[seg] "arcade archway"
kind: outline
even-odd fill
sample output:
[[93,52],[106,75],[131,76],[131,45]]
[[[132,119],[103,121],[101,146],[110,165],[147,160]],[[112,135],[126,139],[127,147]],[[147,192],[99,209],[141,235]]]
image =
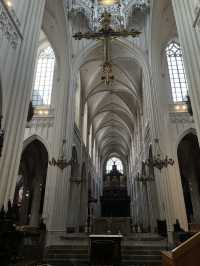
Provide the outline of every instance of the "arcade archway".
[[180,172],[182,183],[184,197],[187,216],[189,223],[200,223],[200,150],[198,140],[196,135],[189,133],[181,140],[178,146],[178,157]]
[[18,224],[23,225],[29,224],[33,226],[37,226],[40,224],[43,208],[45,190],[46,180],[48,161],[48,153],[44,145],[38,140],[34,140],[25,148],[22,154],[20,164],[17,182],[16,188],[15,192],[14,203],[17,209],[17,219]]

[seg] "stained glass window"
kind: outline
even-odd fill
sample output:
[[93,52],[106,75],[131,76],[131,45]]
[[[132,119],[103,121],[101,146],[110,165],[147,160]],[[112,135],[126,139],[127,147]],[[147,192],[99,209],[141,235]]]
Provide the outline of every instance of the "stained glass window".
[[51,97],[53,82],[53,78],[55,62],[55,55],[53,49],[49,46],[40,52],[38,59],[36,71],[35,81],[33,93],[32,97],[32,101],[34,106],[41,106],[45,105],[46,106],[50,105],[51,101]]
[[174,41],[173,40],[168,46],[166,50],[167,59],[168,63],[169,73],[171,85],[173,100],[175,102],[179,102],[188,100],[186,98],[188,89],[187,84],[185,73],[182,51],[180,45]]

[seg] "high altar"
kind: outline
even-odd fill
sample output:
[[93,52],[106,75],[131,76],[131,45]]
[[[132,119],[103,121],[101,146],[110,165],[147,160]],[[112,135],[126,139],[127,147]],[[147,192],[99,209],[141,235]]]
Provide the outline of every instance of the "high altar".
[[127,192],[127,187],[126,176],[125,176],[117,170],[117,166],[114,164],[110,172],[104,176],[104,185],[103,194],[101,198],[101,218],[94,219],[94,229],[95,233],[100,234],[110,233],[115,234],[121,233],[125,235],[129,234],[131,229],[130,222],[130,198]]
[[120,266],[121,264],[121,240],[123,236],[121,235],[90,235],[90,266],[109,265],[116,266]]

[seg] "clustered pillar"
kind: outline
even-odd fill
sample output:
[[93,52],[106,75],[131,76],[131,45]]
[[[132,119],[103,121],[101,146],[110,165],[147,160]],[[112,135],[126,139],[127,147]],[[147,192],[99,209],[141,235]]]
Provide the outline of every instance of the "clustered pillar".
[[184,59],[187,78],[189,90],[189,94],[190,94],[193,111],[196,128],[199,141],[200,141],[200,91],[200,59],[199,61],[200,55],[200,29],[197,24],[195,29],[194,24],[196,17],[196,8],[200,7],[199,1],[195,0],[172,0],[173,8],[176,22],[178,31],[179,40],[181,44],[184,54]]

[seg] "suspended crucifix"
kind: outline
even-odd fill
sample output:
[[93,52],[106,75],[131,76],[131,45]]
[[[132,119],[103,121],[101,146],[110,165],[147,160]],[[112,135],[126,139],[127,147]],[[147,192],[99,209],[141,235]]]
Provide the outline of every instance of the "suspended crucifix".
[[101,23],[101,28],[99,31],[95,32],[89,32],[83,33],[79,32],[73,35],[73,37],[77,40],[86,39],[90,39],[103,40],[104,50],[104,59],[102,75],[101,79],[105,81],[105,85],[110,85],[114,79],[114,76],[112,71],[111,56],[111,40],[118,37],[126,37],[130,36],[134,37],[138,36],[141,32],[134,30],[129,31],[125,29],[121,31],[115,31],[111,26],[111,22],[112,18],[111,14],[105,11],[102,15],[100,23]]

